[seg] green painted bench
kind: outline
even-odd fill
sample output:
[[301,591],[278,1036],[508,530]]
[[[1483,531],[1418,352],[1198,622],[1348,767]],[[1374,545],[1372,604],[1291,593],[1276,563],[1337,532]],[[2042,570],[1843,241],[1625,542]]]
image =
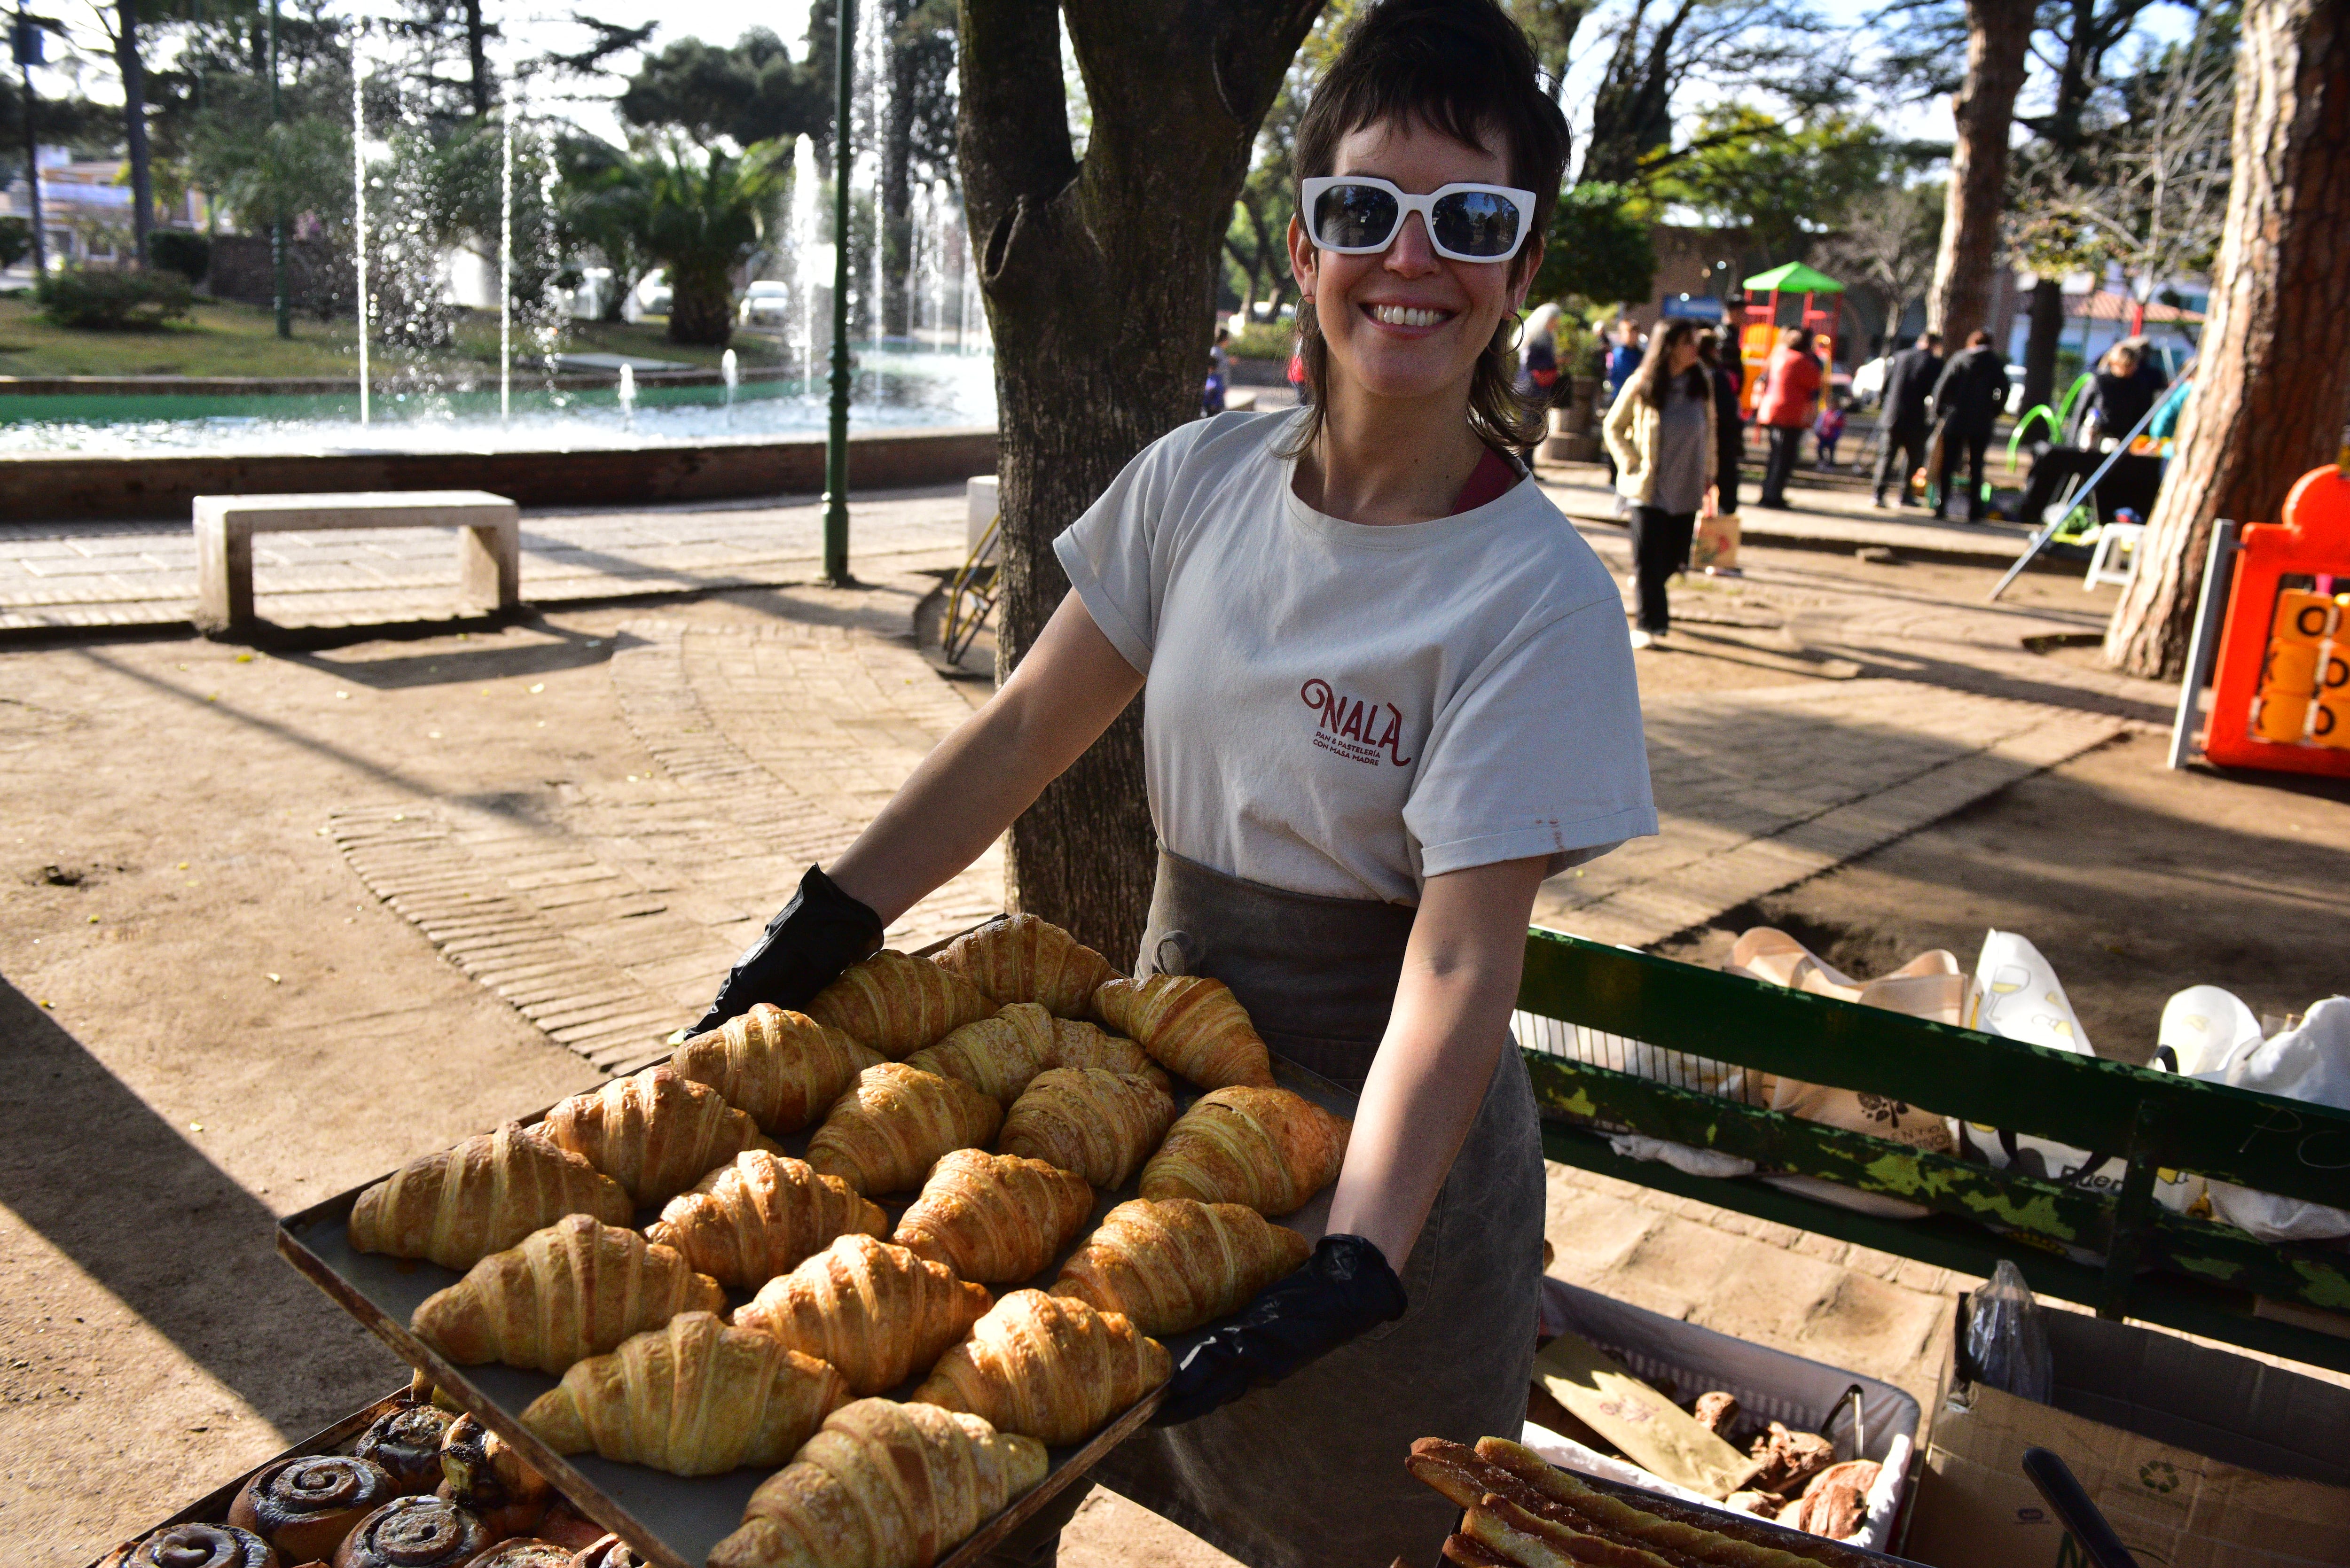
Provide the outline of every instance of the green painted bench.
[[[1529,932],[1521,1012],[1709,1061],[1885,1096],[1975,1124],[2042,1137],[2127,1159],[2119,1190],[2105,1194],[1939,1155],[1764,1109],[1731,1096],[1629,1075],[1526,1043],[1554,1030],[1522,1030],[1551,1159],[1955,1271],[1987,1276],[2001,1258],[2014,1261],[2036,1293],[2336,1370],[2350,1371],[2350,1338],[2314,1325],[2304,1307],[2350,1314],[2350,1251],[2261,1241],[2238,1229],[2171,1213],[2152,1197],[2158,1170],[2187,1170],[2290,1197],[2350,1208],[2350,1113],[2037,1047],[1538,929]],[[1768,1170],[1810,1176],[1931,1209],[1922,1220],[1881,1219],[1747,1179],[1710,1179],[1616,1155],[1593,1122],[1750,1159]],[[2103,1267],[2074,1261],[2065,1247],[2102,1255]]]

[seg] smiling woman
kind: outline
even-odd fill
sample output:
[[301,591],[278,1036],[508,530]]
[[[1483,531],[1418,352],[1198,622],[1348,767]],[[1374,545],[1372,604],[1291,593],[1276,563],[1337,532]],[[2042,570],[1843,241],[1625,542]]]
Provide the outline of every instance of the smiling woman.
[[[1386,0],[1362,10],[1299,127],[1300,214],[1288,234],[1314,400],[1306,410],[1196,420],[1144,449],[1054,545],[1074,589],[993,699],[932,753],[827,877],[816,870],[721,991],[721,1017],[763,1001],[797,1007],[899,913],[972,861],[1144,691],[1144,774],[1161,854],[1137,973],[1193,974],[1227,986],[1273,1054],[1358,1094],[1324,1236],[1305,1264],[1222,1324],[1176,1367],[1156,1426],[1108,1455],[1093,1476],[1255,1568],[1432,1560],[1455,1514],[1402,1468],[1412,1440],[1433,1434],[1465,1442],[1523,1421],[1540,1275],[1544,1176],[1532,1088],[1508,1032],[1533,898],[1543,878],[1655,830],[1629,644],[1616,582],[1508,452],[1530,437],[1507,361],[1564,159],[1565,129],[1523,36],[1494,0]],[[998,1564],[1047,1566],[1085,1489],[1070,1488],[994,1552]]]

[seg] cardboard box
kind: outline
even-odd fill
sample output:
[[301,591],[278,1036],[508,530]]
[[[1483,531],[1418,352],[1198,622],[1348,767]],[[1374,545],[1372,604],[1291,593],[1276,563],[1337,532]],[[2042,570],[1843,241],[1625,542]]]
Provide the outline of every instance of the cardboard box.
[[1966,1300],[1962,1297],[1930,1428],[1905,1552],[1937,1568],[2085,1568],[2088,1561],[2019,1468],[2025,1449],[2042,1446],[2062,1456],[2125,1543],[2147,1568],[2335,1568],[2350,1560],[2350,1390],[2176,1336],[2063,1311],[2046,1312],[2055,1386],[2051,1405],[2024,1400],[1977,1382],[1963,1353]]

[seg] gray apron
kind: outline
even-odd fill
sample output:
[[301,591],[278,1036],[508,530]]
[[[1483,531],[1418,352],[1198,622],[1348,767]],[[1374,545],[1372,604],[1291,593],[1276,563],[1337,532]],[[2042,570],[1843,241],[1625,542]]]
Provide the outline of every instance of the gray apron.
[[[1545,1188],[1536,1108],[1522,1056],[1505,1049],[1471,1127],[1403,1272],[1409,1312],[1284,1380],[1180,1428],[1144,1429],[1097,1465],[1091,1479],[1181,1526],[1253,1568],[1385,1568],[1399,1555],[1408,1563],[1433,1563],[1458,1517],[1457,1507],[1409,1476],[1403,1465],[1412,1440],[1431,1435],[1468,1444],[1487,1434],[1515,1438],[1524,1419],[1538,1312]],[[1387,1025],[1415,911],[1400,905],[1295,894],[1233,878],[1162,851],[1138,971],[1205,974],[1228,983],[1274,1054],[1358,1093]],[[1078,1484],[1007,1545],[1003,1560],[1049,1564],[1053,1540],[1087,1489]]]

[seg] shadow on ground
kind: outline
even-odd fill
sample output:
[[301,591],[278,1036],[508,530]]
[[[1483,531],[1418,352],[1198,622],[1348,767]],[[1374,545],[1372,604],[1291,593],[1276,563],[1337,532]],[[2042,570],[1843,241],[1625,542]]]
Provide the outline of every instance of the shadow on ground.
[[0,980],[0,1065],[11,1087],[0,1099],[0,1206],[4,1206],[204,1370],[288,1436],[299,1436],[349,1407],[350,1389],[393,1383],[397,1370],[388,1352],[275,1255],[275,1213],[213,1164],[21,991]]

